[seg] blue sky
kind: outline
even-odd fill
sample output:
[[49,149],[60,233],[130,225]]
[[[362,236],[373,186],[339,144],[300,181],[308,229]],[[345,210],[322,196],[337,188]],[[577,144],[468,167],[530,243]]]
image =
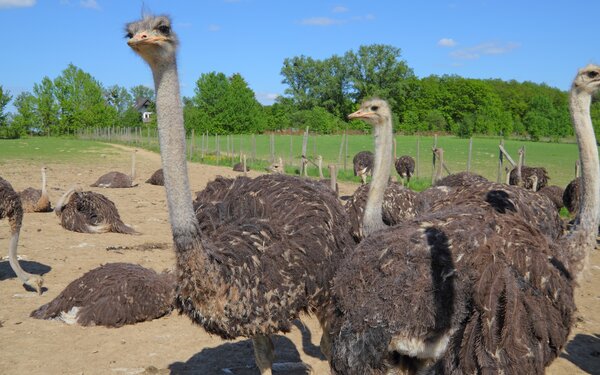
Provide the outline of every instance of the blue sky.
[[139,18],[143,5],[153,13],[170,15],[180,39],[179,66],[183,95],[192,96],[196,79],[205,72],[241,73],[262,103],[268,104],[285,89],[280,72],[284,58],[302,55],[320,59],[358,49],[360,45],[378,43],[389,44],[402,49],[402,57],[419,77],[435,74],[457,74],[464,77],[528,80],[567,90],[577,68],[590,63],[600,63],[600,0],[543,1],[531,0],[473,1],[313,0],[202,0],[194,1],[172,0],[0,0],[0,23],[3,27],[2,56],[0,60],[0,84],[15,96],[22,91],[28,91],[45,76],[55,79],[70,62],[91,74],[105,86],[117,84],[127,87],[142,84],[153,87],[150,69],[127,46],[124,37],[124,24]]

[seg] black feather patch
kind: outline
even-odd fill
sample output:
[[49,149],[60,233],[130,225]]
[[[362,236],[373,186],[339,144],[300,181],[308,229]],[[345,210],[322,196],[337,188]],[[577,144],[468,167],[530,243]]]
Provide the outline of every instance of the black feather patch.
[[517,212],[516,208],[514,204],[510,199],[509,195],[506,191],[500,190],[490,190],[486,195],[486,200],[497,212],[504,213],[507,211]]

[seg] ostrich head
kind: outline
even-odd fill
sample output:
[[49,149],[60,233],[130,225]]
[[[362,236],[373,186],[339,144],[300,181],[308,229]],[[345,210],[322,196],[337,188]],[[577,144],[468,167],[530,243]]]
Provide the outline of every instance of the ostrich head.
[[24,283],[32,288],[36,290],[36,292],[40,295],[42,294],[43,280],[42,276],[36,275],[30,275],[29,277]]
[[179,42],[177,36],[171,29],[171,21],[169,17],[162,15],[160,16],[145,16],[140,20],[126,25],[126,38],[128,38],[128,45],[147,62],[150,66],[154,66],[162,62],[174,59]]
[[376,98],[363,102],[359,110],[347,116],[350,119],[361,119],[374,126],[377,127],[387,123],[391,123],[391,112],[387,102],[381,99]]
[[595,93],[600,87],[600,66],[591,64],[590,64],[585,67],[580,69],[572,85],[572,89],[576,91],[583,91],[591,95]]

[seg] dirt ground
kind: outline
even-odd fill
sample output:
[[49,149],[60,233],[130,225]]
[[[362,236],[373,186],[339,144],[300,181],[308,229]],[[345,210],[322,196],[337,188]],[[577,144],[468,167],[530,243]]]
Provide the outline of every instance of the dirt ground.
[[[143,183],[160,165],[159,155],[141,150],[137,154],[138,187],[127,189],[89,189],[103,193],[116,203],[123,220],[143,234],[137,236],[114,234],[82,234],[64,230],[53,213],[26,214],[21,234],[19,250],[24,270],[35,273],[44,273],[46,291],[41,296],[25,290],[12,271],[6,259],[0,260],[0,374],[231,374],[242,375],[257,374],[250,340],[225,341],[209,335],[185,317],[175,312],[161,319],[120,328],[70,326],[56,321],[43,321],[29,318],[30,312],[55,297],[67,284],[87,271],[107,262],[131,262],[160,271],[174,265],[164,188]],[[590,269],[577,292],[578,319],[564,353],[548,368],[547,374],[600,374],[600,254],[597,250],[592,256]],[[95,165],[49,164],[48,182],[51,199],[54,203],[65,190],[77,183],[85,188],[102,174],[114,170],[129,172],[129,152],[120,146],[116,154],[99,156]],[[276,337],[276,363],[302,361],[311,366],[314,374],[329,374],[328,367],[318,348],[321,331],[315,318],[304,317],[289,334]],[[30,162],[9,162],[0,166],[0,175],[12,183],[16,191],[39,184],[39,166]],[[200,190],[217,175],[236,176],[230,168],[191,164],[189,170],[192,190]],[[7,220],[0,221],[0,254],[7,250],[9,238]],[[351,194],[357,184],[340,184],[341,195]],[[274,374],[303,374],[308,372],[292,372],[276,366]]]

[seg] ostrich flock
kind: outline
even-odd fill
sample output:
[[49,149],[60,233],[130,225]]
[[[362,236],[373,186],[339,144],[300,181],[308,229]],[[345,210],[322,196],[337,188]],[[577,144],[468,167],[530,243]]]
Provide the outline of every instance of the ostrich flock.
[[[256,177],[216,178],[192,199],[185,156],[185,137],[176,58],[179,43],[168,16],[148,16],[126,25],[127,45],[149,65],[154,79],[162,167],[145,182],[165,186],[176,261],[172,270],[159,273],[132,263],[109,263],[91,270],[69,284],[55,299],[30,313],[33,318],[115,327],[158,318],[176,309],[208,332],[226,339],[251,338],[259,374],[271,374],[275,359],[272,335],[289,331],[302,313],[315,314],[322,328],[321,351],[328,360],[332,374],[458,374],[475,373],[540,374],[562,352],[575,319],[574,291],[596,242],[599,221],[600,189],[598,153],[590,115],[591,96],[600,88],[600,66],[589,65],[577,71],[570,93],[571,118],[579,145],[580,176],[564,190],[547,185],[547,171],[522,165],[522,155],[507,184],[492,182],[476,174],[463,172],[438,179],[432,187],[419,193],[407,188],[416,165],[410,155],[396,156],[390,108],[384,99],[368,99],[348,118],[362,120],[372,126],[375,152],[363,151],[354,157],[354,172],[364,182],[344,203],[337,197],[335,180],[316,180],[276,173]],[[52,210],[46,189],[46,168],[42,168],[42,190],[30,188],[18,193],[0,176],[0,219],[7,217],[10,225],[9,262],[20,282],[42,294],[43,277],[25,272],[18,263],[17,248],[24,212],[54,212],[65,229],[78,232],[139,234],[121,220],[116,205],[104,195],[74,187],[62,195]],[[135,151],[130,175],[115,171],[103,175],[91,186],[107,188],[135,188]],[[575,217],[567,227],[557,212],[564,204]],[[401,182],[390,181],[392,167],[397,171]],[[436,151],[442,167],[443,149]],[[236,170],[246,172],[245,160]]]

